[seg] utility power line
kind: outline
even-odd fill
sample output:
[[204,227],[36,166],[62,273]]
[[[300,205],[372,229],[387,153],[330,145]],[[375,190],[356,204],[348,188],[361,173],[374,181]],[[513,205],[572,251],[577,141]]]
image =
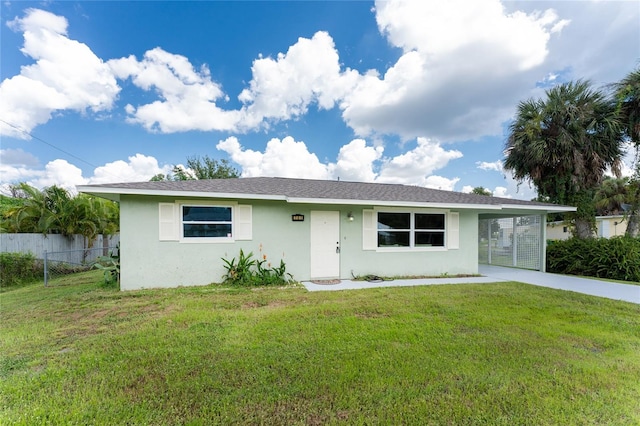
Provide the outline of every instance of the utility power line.
[[[99,167],[79,157],[52,144],[20,127],[4,120],[0,118],[0,122],[1,122],[14,129],[52,148],[65,154],[66,155],[94,168],[94,169]],[[107,171],[107,173],[116,178],[120,178],[112,174]]]

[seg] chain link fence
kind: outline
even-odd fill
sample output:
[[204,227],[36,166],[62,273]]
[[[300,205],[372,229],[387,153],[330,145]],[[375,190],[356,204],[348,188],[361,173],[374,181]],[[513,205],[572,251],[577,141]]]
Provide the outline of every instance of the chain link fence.
[[108,256],[117,255],[119,248],[116,246],[108,247],[96,247],[79,250],[51,251],[43,251],[44,286],[48,286],[55,283],[55,279],[69,274],[87,271],[91,269],[97,260],[104,256]]
[[479,220],[479,263],[500,266],[507,266],[527,269],[542,270],[542,263],[541,256],[543,243],[541,232],[541,216],[523,216],[514,218],[486,219]]

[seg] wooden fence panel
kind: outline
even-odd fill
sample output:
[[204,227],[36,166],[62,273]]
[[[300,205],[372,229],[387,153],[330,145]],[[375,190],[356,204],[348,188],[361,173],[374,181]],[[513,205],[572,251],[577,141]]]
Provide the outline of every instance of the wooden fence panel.
[[[42,258],[45,250],[48,252],[55,252],[86,249],[85,244],[84,237],[80,235],[76,235],[68,237],[57,234],[44,235],[42,234],[20,233],[2,233],[0,236],[0,252],[31,253],[37,258]],[[104,240],[100,234],[93,243],[93,248],[105,247],[105,251],[104,255],[108,255],[106,247],[112,247],[117,245],[119,241],[119,234],[108,236]]]

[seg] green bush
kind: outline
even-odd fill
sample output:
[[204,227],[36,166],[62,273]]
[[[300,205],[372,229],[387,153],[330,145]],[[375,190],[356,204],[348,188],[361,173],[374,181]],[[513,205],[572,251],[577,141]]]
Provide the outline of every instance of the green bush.
[[574,238],[564,241],[555,241],[549,242],[547,250],[547,271],[557,273],[588,276],[619,280],[640,282],[640,238],[614,237],[609,239],[603,238],[582,239]]
[[0,253],[0,287],[7,287],[33,281],[43,277],[43,266],[41,261],[35,258],[33,254],[17,253]]
[[92,268],[102,270],[104,274],[104,284],[110,284],[114,283],[119,284],[120,280],[120,244],[118,243],[116,250],[110,252],[108,256],[102,256],[97,259],[93,264]]
[[267,261],[267,256],[264,254],[262,260],[257,260],[253,258],[253,252],[246,255],[241,249],[238,261],[234,258],[230,260],[222,259],[225,264],[226,273],[223,277],[225,284],[240,286],[258,286],[281,285],[289,283],[292,278],[291,274],[286,272],[286,266],[283,260],[280,261],[279,267],[272,267]]

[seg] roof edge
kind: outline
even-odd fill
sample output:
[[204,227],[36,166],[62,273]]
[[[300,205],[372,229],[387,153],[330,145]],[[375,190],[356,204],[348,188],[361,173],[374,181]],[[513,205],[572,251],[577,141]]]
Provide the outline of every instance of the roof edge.
[[[78,192],[101,196],[112,199],[117,198],[118,201],[121,195],[135,195],[152,196],[175,197],[192,197],[215,198],[255,199],[272,200],[277,200],[286,201],[286,197],[279,195],[250,194],[236,193],[219,193],[196,191],[157,190],[123,188],[107,187],[85,186],[76,186]],[[107,197],[113,195],[118,197]]]
[[522,210],[546,212],[565,212],[576,211],[576,207],[566,206],[542,205],[532,205],[512,203],[498,204],[476,204],[429,202],[397,201],[350,199],[305,198],[287,197],[283,195],[274,195],[239,193],[219,193],[196,191],[164,190],[156,190],[132,188],[102,187],[82,185],[77,187],[77,191],[101,197],[120,202],[121,195],[159,196],[166,197],[191,197],[237,199],[248,200],[262,200],[283,201],[293,204],[354,205],[368,205],[393,207],[453,208],[463,210],[493,210],[497,211],[512,210]]

